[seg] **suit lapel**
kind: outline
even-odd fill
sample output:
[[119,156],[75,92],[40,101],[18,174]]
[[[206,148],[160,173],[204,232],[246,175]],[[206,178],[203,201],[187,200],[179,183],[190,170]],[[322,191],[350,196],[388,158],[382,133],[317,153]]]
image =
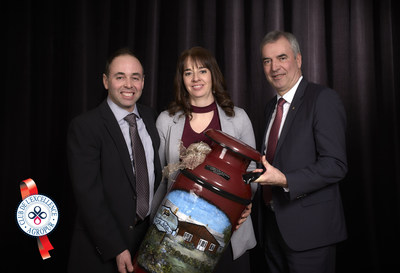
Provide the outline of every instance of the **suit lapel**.
[[128,178],[130,182],[134,189],[136,188],[135,184],[135,180],[131,163],[129,152],[124,138],[119,125],[114,115],[105,100],[100,107],[101,114],[104,121],[105,126],[109,133],[116,147],[121,158],[122,163]]
[[289,111],[286,117],[286,119],[281,132],[278,142],[275,154],[278,154],[280,149],[283,144],[292,124],[298,110],[303,101],[303,96],[308,83],[304,78],[300,83],[298,87],[295,95],[288,111]]
[[271,99],[269,103],[267,105],[264,112],[264,116],[266,117],[267,123],[265,129],[264,135],[261,147],[261,154],[265,154],[265,152],[266,146],[265,148],[267,134],[268,130],[269,124],[271,121],[271,117],[276,105],[277,101],[276,95],[275,97]]
[[142,105],[138,104],[136,104],[139,113],[146,127],[146,129],[151,138],[153,145],[153,147],[158,147],[159,143],[158,133],[154,125],[154,120],[152,120],[152,117],[148,115],[148,113],[143,109]]
[[146,127],[146,129],[152,141],[153,150],[154,154],[154,168],[155,172],[154,191],[155,192],[161,180],[161,165],[160,160],[158,154],[158,149],[160,145],[160,141],[158,132],[156,127],[155,124],[154,118],[151,116],[149,111],[145,111],[145,109],[142,105],[138,104],[136,104],[139,113]]

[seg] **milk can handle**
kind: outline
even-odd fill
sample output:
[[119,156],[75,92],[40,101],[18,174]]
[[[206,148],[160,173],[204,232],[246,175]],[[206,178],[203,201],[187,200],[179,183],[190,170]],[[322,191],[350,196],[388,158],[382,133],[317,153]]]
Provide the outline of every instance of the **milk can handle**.
[[245,184],[249,184],[259,178],[264,172],[247,172],[242,175],[242,178]]

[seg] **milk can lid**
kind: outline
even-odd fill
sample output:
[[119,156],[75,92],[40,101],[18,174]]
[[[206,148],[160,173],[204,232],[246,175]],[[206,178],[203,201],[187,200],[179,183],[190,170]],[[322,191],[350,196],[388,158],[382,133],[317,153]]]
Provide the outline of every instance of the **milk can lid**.
[[219,130],[211,129],[210,129],[205,132],[205,135],[215,142],[223,147],[228,149],[245,157],[249,159],[258,162],[262,161],[261,160],[261,154],[256,150],[242,141],[235,138],[230,135],[223,132]]

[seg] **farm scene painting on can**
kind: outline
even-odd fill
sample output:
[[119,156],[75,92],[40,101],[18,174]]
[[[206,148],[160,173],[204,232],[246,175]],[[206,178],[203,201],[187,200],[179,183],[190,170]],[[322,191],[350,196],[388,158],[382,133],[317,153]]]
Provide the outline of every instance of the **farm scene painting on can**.
[[166,197],[159,208],[140,248],[138,258],[138,262],[146,271],[155,273],[168,272],[211,272],[216,265],[225,247],[228,243],[231,236],[231,232],[232,226],[226,214],[214,205],[194,193],[181,190],[173,190]]

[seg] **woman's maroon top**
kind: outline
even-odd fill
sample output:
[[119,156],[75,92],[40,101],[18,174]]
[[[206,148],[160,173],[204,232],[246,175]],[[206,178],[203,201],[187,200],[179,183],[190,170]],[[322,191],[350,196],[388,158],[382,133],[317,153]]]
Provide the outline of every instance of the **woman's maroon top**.
[[218,114],[217,105],[214,101],[213,103],[207,106],[203,107],[199,107],[191,105],[193,113],[206,113],[214,111],[214,114],[212,120],[204,131],[200,133],[195,132],[191,127],[189,118],[186,118],[183,132],[182,139],[183,144],[186,148],[193,143],[202,141],[210,145],[211,145],[211,139],[207,137],[203,132],[210,128],[214,129],[221,130],[220,120]]

